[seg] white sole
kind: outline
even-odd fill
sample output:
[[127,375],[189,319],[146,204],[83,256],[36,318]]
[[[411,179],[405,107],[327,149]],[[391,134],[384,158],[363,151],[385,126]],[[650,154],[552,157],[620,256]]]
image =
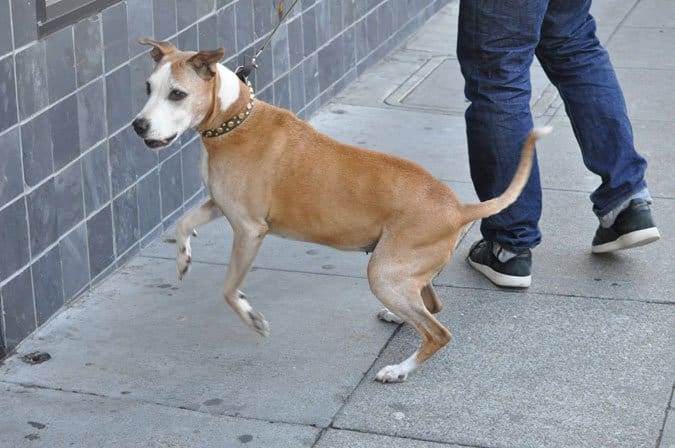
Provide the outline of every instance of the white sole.
[[660,238],[660,233],[656,227],[643,229],[625,234],[619,237],[614,241],[591,247],[592,253],[605,253],[642,246],[654,242]]
[[487,266],[474,262],[469,258],[467,257],[468,263],[476,270],[482,274],[497,286],[513,288],[528,288],[531,284],[531,275],[527,276],[512,276],[498,272]]

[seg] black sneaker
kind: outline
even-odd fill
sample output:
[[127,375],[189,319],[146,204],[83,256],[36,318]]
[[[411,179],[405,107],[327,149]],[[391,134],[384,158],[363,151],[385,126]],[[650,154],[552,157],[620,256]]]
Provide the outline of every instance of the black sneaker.
[[649,203],[643,199],[635,199],[630,202],[628,207],[618,215],[613,225],[608,228],[599,227],[592,242],[592,253],[602,253],[642,246],[660,239],[660,234],[653,220],[650,209]]
[[494,255],[492,242],[483,239],[474,243],[471,248],[467,259],[468,263],[476,270],[486,277],[497,286],[515,288],[526,288],[530,286],[531,282],[531,272],[532,258],[530,250],[517,255],[503,263]]

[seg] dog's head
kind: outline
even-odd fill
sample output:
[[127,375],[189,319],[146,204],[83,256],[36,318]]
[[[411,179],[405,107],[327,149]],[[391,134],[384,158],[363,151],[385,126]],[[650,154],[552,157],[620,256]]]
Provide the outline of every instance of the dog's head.
[[[225,98],[220,98],[222,107],[227,107],[222,102],[236,100],[240,88],[235,75],[218,63],[226,51],[221,48],[210,51],[181,51],[169,42],[160,42],[145,38],[138,42],[153,47],[149,54],[157,64],[153,72],[146,81],[148,101],[132,124],[135,131],[144,141],[149,148],[158,149],[169,145],[188,129],[198,126],[206,117],[213,106],[216,97],[225,90]],[[219,82],[219,93],[215,88]]]

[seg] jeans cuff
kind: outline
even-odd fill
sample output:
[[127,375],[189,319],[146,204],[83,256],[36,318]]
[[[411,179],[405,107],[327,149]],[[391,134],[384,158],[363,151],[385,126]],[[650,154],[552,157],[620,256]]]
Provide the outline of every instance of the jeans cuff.
[[635,199],[641,199],[646,200],[650,205],[653,201],[647,188],[642,189],[633,193],[622,201],[616,206],[604,214],[600,215],[597,210],[594,210],[600,222],[600,226],[607,229],[613,225],[618,215],[629,206],[630,202]]

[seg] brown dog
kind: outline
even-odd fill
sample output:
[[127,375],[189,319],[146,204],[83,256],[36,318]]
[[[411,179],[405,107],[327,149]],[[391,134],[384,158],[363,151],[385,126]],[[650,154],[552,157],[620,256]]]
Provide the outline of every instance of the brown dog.
[[203,148],[201,174],[210,199],[182,219],[177,226],[177,267],[181,280],[191,263],[190,235],[195,228],[224,214],[233,228],[234,240],[224,291],[225,299],[246,324],[262,335],[268,335],[269,326],[263,316],[256,312],[238,289],[250,267],[265,235],[270,234],[321,244],[344,250],[373,252],[368,268],[368,278],[372,292],[387,308],[378,314],[381,319],[397,322],[405,321],[417,331],[422,341],[420,348],[403,363],[384,367],[375,377],[382,382],[404,382],[408,374],[451,340],[451,333],[432,316],[442,308],[431,281],[447,262],[464,227],[473,221],[496,214],[514,202],[526,183],[531,169],[535,140],[551,129],[534,130],[526,140],[518,167],[511,184],[501,196],[482,203],[462,204],[447,186],[417,164],[389,155],[342,144],[318,132],[288,111],[254,99],[253,90],[217,61],[223,57],[224,51],[181,52],[171,44],[144,39],[142,43],[154,46],[151,55],[158,64],[147,82],[149,100],[134,122],[134,128],[150,148],[165,147],[189,128],[196,128],[202,135]]

